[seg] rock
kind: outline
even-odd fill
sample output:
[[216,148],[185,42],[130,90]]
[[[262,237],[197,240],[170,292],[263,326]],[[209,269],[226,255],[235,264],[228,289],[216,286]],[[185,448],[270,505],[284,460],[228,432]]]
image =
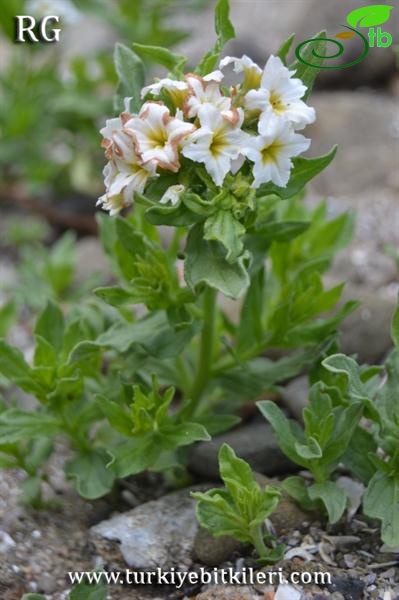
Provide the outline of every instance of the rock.
[[274,600],[300,600],[302,593],[296,588],[289,584],[280,584],[277,590],[275,595]]
[[302,412],[308,403],[309,391],[309,381],[308,376],[301,376],[288,383],[281,391],[281,398],[284,405],[292,416],[298,421],[302,421]]
[[[345,24],[347,15],[359,6],[358,0],[347,0],[344,5],[340,0],[331,0],[323,4],[316,0],[303,0],[299,2],[284,0],[277,2],[252,2],[248,11],[248,0],[235,0],[231,4],[231,18],[235,27],[237,38],[226,46],[226,53],[240,56],[244,52],[263,65],[270,53],[276,53],[282,42],[295,31],[296,35],[294,47],[323,29],[327,29],[330,39],[343,30],[341,24]],[[319,86],[333,88],[346,86],[351,89],[356,86],[380,82],[392,76],[395,72],[394,54],[391,47],[386,48],[371,48],[366,59],[351,69],[331,69],[323,71],[319,78]],[[214,34],[210,24],[213,20],[214,3],[210,5],[195,17],[196,27],[178,49],[190,57],[190,63],[194,65],[214,41]],[[347,63],[356,59],[362,54],[363,42],[353,39],[344,43],[345,51],[339,59],[329,61],[328,66]],[[399,35],[399,21],[392,16],[389,21],[383,25],[383,31],[389,31],[395,40]],[[176,23],[190,29],[193,20],[192,13],[182,10],[176,17]],[[336,47],[329,43],[327,54],[336,53]],[[387,0],[379,4],[393,4]]]
[[89,236],[81,239],[76,242],[76,264],[75,279],[76,283],[81,284],[85,283],[88,278],[94,274],[105,274],[105,276],[110,273],[110,267],[99,240],[95,237]]
[[342,594],[346,600],[360,600],[364,597],[363,594],[365,586],[365,583],[359,579],[349,578],[342,578],[334,577],[330,585],[327,585],[329,591],[333,593],[337,592]]
[[[299,506],[287,493],[283,491],[280,501],[275,511],[269,518],[275,528],[277,535],[287,532],[291,532],[302,528],[304,523],[305,522],[309,522],[310,517],[313,521],[314,514],[304,512]],[[259,484],[264,487],[268,485],[279,487],[281,487],[281,482],[276,479],[266,477],[260,473],[256,473],[256,478]]]
[[348,286],[344,296],[350,296],[361,301],[361,306],[346,319],[341,326],[340,346],[343,353],[350,355],[355,354],[360,363],[374,364],[380,362],[391,348],[392,344],[390,331],[391,323],[397,300],[396,289],[382,289],[381,293],[377,291],[371,292],[363,287]]
[[209,442],[200,442],[192,448],[189,458],[189,469],[194,473],[207,479],[219,480],[218,455],[220,446],[224,443],[228,443],[235,451],[239,457],[247,461],[254,470],[268,475],[283,474],[294,472],[299,469],[282,453],[278,445],[274,434],[269,424],[265,421],[256,420],[214,438]]
[[[373,214],[378,212],[377,221],[386,220],[386,214],[381,209],[380,204],[381,190],[390,187],[399,187],[397,171],[399,142],[399,113],[397,99],[380,92],[351,91],[312,94],[311,103],[316,109],[317,115],[316,123],[306,129],[306,136],[312,138],[311,155],[318,155],[329,150],[333,144],[338,144],[338,152],[332,164],[318,176],[313,185],[318,194],[337,197],[348,195],[351,207],[354,199],[360,211],[366,201],[370,207],[374,203]],[[372,222],[368,225],[380,239],[381,235]],[[372,159],[370,152],[372,147]]]
[[205,528],[199,528],[195,537],[194,543],[193,558],[206,565],[212,567],[217,566],[230,559],[234,552],[239,550],[242,546],[240,542],[229,536],[213,537]]
[[259,597],[250,587],[246,586],[211,586],[204,592],[196,596],[196,600],[254,600]]
[[[98,553],[102,556],[106,555],[106,560],[120,565],[119,549],[126,564],[130,567],[138,569],[162,568],[167,569],[177,565],[186,564],[192,564],[191,555],[198,526],[195,515],[195,501],[189,496],[191,489],[185,489],[164,496],[157,500],[145,503],[127,512],[115,515],[91,528],[91,537]],[[120,547],[115,553],[115,545],[103,541],[119,542]]]

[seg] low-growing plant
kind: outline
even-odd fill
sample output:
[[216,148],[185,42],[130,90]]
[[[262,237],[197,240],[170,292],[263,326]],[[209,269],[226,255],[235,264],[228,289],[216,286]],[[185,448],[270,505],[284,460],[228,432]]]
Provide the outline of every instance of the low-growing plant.
[[[350,214],[328,219],[324,203],[311,212],[303,203],[305,185],[331,163],[337,149],[317,158],[300,157],[311,142],[297,132],[315,120],[315,110],[306,104],[318,70],[296,62],[287,67],[291,37],[262,69],[248,57],[219,59],[223,45],[234,36],[227,0],[219,0],[216,6],[216,43],[191,74],[184,71],[186,58],[160,47],[135,45],[135,52],[119,43],[114,55],[119,79],[116,101],[120,115],[107,121],[101,132],[108,163],[104,170],[106,191],[98,202],[115,217],[99,217],[101,239],[115,276],[115,284],[95,290],[97,295],[66,308],[50,300],[33,330],[36,344],[31,362],[4,339],[0,344],[0,373],[11,383],[37,398],[39,408],[30,411],[9,405],[0,414],[0,443],[3,447],[45,439],[68,438],[73,455],[66,463],[65,472],[85,498],[96,498],[110,491],[118,478],[149,469],[173,472],[186,466],[188,445],[230,429],[239,422],[238,412],[243,403],[253,400],[314,365],[330,352],[340,323],[357,305],[351,301],[336,309],[343,285],[325,289],[322,278],[337,251],[349,241],[352,223]],[[145,87],[143,64],[138,55],[157,61],[169,71],[169,76]],[[224,82],[225,70],[231,65],[238,82],[229,88]],[[234,299],[238,319],[231,315],[222,296]],[[301,453],[316,452],[316,443],[303,441]],[[250,535],[260,551],[259,528]],[[339,429],[343,416],[330,407]],[[322,54],[325,34],[319,34],[317,44]]]
[[383,366],[359,366],[353,358],[338,353],[327,357],[313,375],[320,380],[311,387],[308,406],[303,410],[304,429],[296,422],[289,420],[275,404],[269,401],[258,402],[259,409],[273,427],[282,451],[293,461],[311,473],[314,483],[307,478],[296,476],[285,479],[282,487],[307,510],[317,510],[324,506],[330,522],[335,524],[342,516],[349,501],[345,492],[336,482],[339,466],[343,465],[364,484],[363,514],[381,521],[381,538],[389,547],[397,547],[399,542],[398,500],[399,488],[399,412],[397,398],[399,379],[399,307],[393,319],[392,337],[395,347]]
[[199,523],[217,537],[222,536],[231,536],[243,543],[252,544],[257,552],[260,563],[273,563],[281,559],[283,554],[283,546],[269,547],[265,544],[272,542],[273,538],[270,534],[265,534],[264,528],[266,520],[276,509],[280,499],[281,493],[278,489],[272,486],[261,487],[255,478],[248,463],[237,457],[232,448],[224,443],[219,452],[219,468],[221,477],[225,485],[223,489],[217,488],[204,492],[194,492],[190,494],[197,500],[196,513]]

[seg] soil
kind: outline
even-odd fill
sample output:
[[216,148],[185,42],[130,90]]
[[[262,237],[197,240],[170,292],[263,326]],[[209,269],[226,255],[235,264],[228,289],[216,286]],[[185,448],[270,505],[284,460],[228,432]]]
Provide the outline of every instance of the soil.
[[[89,540],[89,528],[109,516],[112,512],[126,510],[139,503],[158,498],[167,491],[163,482],[158,476],[147,475],[131,479],[115,496],[93,502],[83,501],[62,477],[61,464],[68,450],[59,445],[49,467],[49,478],[55,491],[47,490],[52,506],[40,511],[20,506],[18,487],[23,477],[19,471],[0,471],[0,552],[2,559],[0,570],[0,596],[2,600],[19,600],[24,593],[35,592],[44,594],[48,600],[65,600],[70,589],[67,578],[68,571],[83,571],[106,567]],[[314,585],[304,586],[302,590],[303,598],[319,600],[326,598],[355,600],[363,598],[390,600],[399,599],[399,554],[387,551],[381,544],[378,525],[356,515],[349,522],[343,521],[336,525],[325,528],[320,522],[303,522],[298,529],[285,531],[278,537],[278,542],[286,544],[286,559],[271,568],[275,570],[281,567],[286,575],[292,571],[329,572],[332,578],[332,584],[323,588]],[[109,600],[132,600],[196,598],[202,591],[201,598],[223,598],[223,588],[191,587],[178,592],[171,588],[120,588],[114,586],[107,591]],[[257,567],[254,557],[244,550],[236,553],[231,561],[219,567]],[[273,587],[256,586],[250,589],[254,599],[273,600]],[[202,565],[193,562],[191,570],[199,570]],[[237,587],[236,598],[245,598]]]

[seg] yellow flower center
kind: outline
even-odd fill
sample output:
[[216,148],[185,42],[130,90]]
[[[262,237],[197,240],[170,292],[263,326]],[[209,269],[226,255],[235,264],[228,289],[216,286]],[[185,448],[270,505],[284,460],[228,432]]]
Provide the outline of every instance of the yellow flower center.
[[282,145],[277,142],[274,142],[268,146],[264,147],[261,151],[262,156],[262,160],[264,164],[271,163],[269,162],[276,163],[277,161],[278,155]]
[[227,144],[223,129],[215,130],[209,150],[213,157],[216,157],[223,151]]
[[165,129],[161,128],[157,129],[152,130],[149,136],[149,141],[153,149],[163,149],[166,144],[168,141],[168,135]]
[[279,93],[272,91],[270,95],[270,102],[275,113],[279,115],[283,115],[287,108],[287,107],[283,102]]

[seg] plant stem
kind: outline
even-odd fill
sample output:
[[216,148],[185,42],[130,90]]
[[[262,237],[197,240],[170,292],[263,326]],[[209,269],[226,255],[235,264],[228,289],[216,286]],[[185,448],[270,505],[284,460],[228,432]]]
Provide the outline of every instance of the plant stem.
[[250,529],[251,533],[253,544],[258,554],[259,558],[265,558],[268,554],[269,550],[265,544],[262,533],[262,525],[260,524]]
[[195,409],[198,403],[210,377],[213,356],[213,352],[216,317],[216,291],[211,288],[207,288],[204,293],[203,306],[203,325],[200,342],[197,371],[191,391],[191,398],[193,401],[193,408]]

